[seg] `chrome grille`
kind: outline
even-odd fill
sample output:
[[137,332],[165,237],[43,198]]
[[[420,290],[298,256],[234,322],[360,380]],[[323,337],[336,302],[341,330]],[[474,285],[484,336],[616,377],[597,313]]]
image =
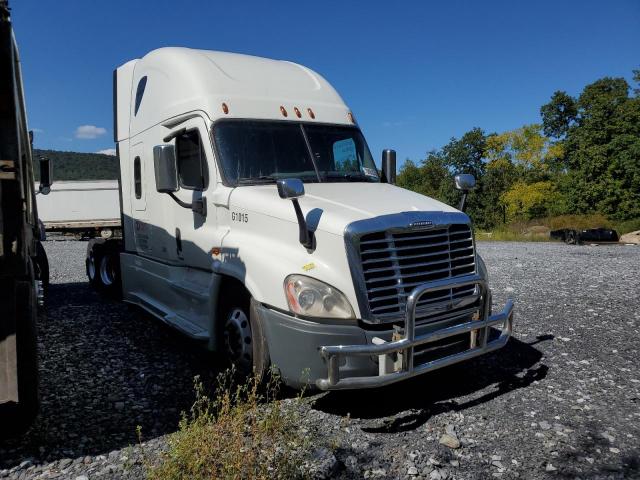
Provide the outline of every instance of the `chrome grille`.
[[[448,226],[438,227],[426,230],[410,230],[375,232],[362,235],[359,242],[359,251],[370,314],[378,320],[390,320],[403,317],[407,297],[416,286],[432,281],[475,273],[475,256],[471,228],[465,224],[453,224]],[[425,321],[438,315],[437,319],[442,320],[469,315],[478,310],[478,295],[474,286],[439,291],[424,296],[417,306],[416,313],[417,320]]]

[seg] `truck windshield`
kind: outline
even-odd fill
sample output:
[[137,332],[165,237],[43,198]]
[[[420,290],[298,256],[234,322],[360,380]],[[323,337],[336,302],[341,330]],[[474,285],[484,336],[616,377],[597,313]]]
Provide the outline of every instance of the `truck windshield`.
[[224,174],[226,182],[231,185],[271,183],[280,178],[299,178],[305,182],[379,182],[378,173],[364,138],[360,131],[356,127],[271,121],[233,120],[216,123],[213,129],[213,136]]

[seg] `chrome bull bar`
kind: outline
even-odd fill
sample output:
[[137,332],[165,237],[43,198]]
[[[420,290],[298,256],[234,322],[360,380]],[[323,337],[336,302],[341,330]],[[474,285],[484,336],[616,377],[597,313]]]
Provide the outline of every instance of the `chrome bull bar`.
[[[491,304],[488,300],[488,286],[486,281],[477,275],[470,275],[453,279],[446,279],[418,286],[412,291],[407,300],[404,333],[404,337],[394,341],[377,344],[357,345],[337,345],[320,347],[320,355],[325,359],[328,369],[328,378],[316,380],[317,387],[323,390],[331,390],[376,387],[386,385],[485,354],[502,347],[506,344],[512,332],[513,302],[510,298],[500,313],[490,315]],[[416,323],[415,315],[417,303],[423,295],[439,290],[462,287],[477,285],[483,303],[479,307],[482,313],[481,318],[427,333],[416,337],[415,333]],[[386,373],[381,371],[378,375],[340,378],[340,358],[351,356],[377,356],[381,358],[391,353],[398,353],[400,358],[399,364],[392,372]],[[414,365],[414,349],[419,346],[468,332],[476,332],[475,336],[470,334],[470,348],[462,352]],[[489,327],[502,324],[502,330],[499,338],[489,341]]]

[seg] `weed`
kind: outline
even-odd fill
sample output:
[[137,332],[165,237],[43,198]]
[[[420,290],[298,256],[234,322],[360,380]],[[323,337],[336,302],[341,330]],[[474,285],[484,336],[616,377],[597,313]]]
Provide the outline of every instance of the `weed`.
[[148,476],[151,480],[178,479],[267,479],[300,477],[301,459],[308,445],[298,430],[298,410],[277,400],[278,388],[278,379],[274,376],[264,388],[258,378],[251,378],[243,385],[233,385],[233,375],[227,372],[218,378],[218,383],[213,400],[207,396],[199,379],[195,379],[196,400],[189,414],[184,413],[179,424],[179,430],[169,437],[167,450],[156,464],[146,463]]

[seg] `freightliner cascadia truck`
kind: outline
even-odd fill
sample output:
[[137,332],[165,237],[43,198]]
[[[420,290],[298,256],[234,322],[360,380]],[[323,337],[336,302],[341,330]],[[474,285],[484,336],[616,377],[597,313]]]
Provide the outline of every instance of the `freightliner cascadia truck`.
[[[237,54],[181,48],[161,48],[119,67],[114,72],[114,131],[120,165],[120,198],[124,238],[90,241],[86,261],[88,278],[98,289],[117,295],[225,355],[239,371],[261,374],[272,365],[289,386],[311,385],[323,390],[373,387],[388,384],[493,351],[505,345],[511,335],[513,302],[493,314],[487,271],[476,250],[470,217],[458,209],[395,186],[395,151],[384,151],[381,172],[377,168],[354,116],[333,87],[320,75],[299,64]],[[464,198],[476,181],[468,174],[455,178]]]
[[[44,289],[48,281],[48,264],[46,254],[40,242],[42,230],[39,224],[35,197],[36,193],[32,162],[32,133],[27,130],[26,112],[19,57],[9,12],[8,3],[4,0],[0,0],[0,438],[19,433],[27,427],[36,415],[38,408],[38,368],[36,322],[38,306],[43,302]],[[48,193],[51,175],[49,160],[42,159],[40,166],[41,171],[39,193]]]

